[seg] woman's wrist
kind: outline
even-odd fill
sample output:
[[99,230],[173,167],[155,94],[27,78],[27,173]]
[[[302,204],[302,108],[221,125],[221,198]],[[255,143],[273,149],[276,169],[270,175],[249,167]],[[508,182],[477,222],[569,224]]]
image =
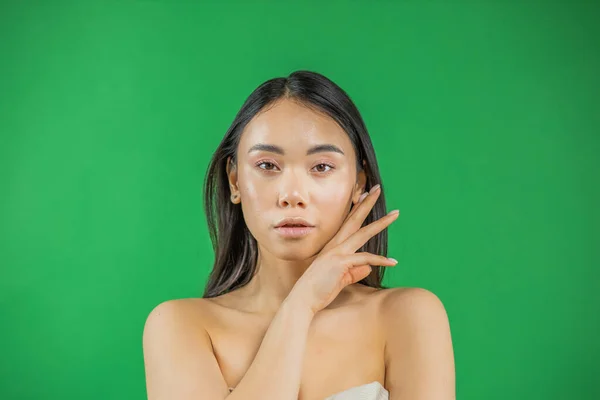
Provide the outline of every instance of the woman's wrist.
[[292,288],[292,290],[284,301],[282,306],[289,310],[293,315],[310,320],[314,318],[315,313],[308,304],[308,303],[300,294],[296,292]]

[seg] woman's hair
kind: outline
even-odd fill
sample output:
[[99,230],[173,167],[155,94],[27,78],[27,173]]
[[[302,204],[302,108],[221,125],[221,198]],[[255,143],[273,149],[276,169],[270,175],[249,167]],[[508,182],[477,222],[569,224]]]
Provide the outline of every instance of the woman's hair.
[[[257,268],[258,249],[256,240],[251,234],[244,221],[241,205],[230,202],[230,193],[226,166],[229,156],[233,163],[237,163],[237,149],[243,130],[255,115],[282,98],[290,99],[319,112],[324,113],[334,119],[348,135],[353,145],[357,159],[357,172],[364,167],[366,176],[366,191],[381,181],[376,156],[366,127],[358,110],[346,92],[326,77],[316,72],[302,70],[291,73],[288,77],[273,78],[263,83],[255,89],[245,101],[215,152],[210,162],[204,181],[204,205],[210,236],[215,254],[215,261],[203,294],[204,298],[215,297],[246,285],[253,278]],[[387,230],[383,230],[371,239],[359,250],[381,255],[387,256]],[[379,198],[367,217],[363,226],[377,220],[386,214],[384,191],[380,192]],[[381,283],[384,273],[384,267],[375,266],[370,274],[358,283],[375,288],[384,288]]]

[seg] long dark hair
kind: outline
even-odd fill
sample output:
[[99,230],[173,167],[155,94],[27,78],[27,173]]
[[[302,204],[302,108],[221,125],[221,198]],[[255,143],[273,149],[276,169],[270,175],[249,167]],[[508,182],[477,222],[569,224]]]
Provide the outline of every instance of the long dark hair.
[[[256,114],[279,99],[288,98],[326,114],[335,120],[349,136],[357,156],[357,171],[364,167],[366,178],[366,190],[378,183],[382,185],[374,149],[364,122],[357,108],[345,91],[325,76],[315,72],[300,70],[292,73],[287,77],[273,78],[263,83],[254,90],[243,104],[210,161],[204,180],[204,205],[210,236],[215,254],[214,265],[207,282],[203,296],[205,298],[215,297],[246,285],[256,273],[258,250],[256,239],[252,236],[245,223],[240,205],[231,203],[226,166],[229,157],[236,164],[237,149],[243,130]],[[372,238],[359,250],[381,255],[387,256],[387,228]],[[386,288],[381,284],[384,274],[385,267],[373,267],[372,272],[358,283],[375,288]],[[387,214],[383,190],[378,200],[362,226],[377,220]]]

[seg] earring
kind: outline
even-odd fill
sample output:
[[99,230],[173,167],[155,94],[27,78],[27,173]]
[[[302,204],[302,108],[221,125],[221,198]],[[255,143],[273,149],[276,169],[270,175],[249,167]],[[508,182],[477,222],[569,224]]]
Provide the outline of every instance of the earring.
[[236,202],[238,198],[238,194],[232,194],[231,197],[232,202]]

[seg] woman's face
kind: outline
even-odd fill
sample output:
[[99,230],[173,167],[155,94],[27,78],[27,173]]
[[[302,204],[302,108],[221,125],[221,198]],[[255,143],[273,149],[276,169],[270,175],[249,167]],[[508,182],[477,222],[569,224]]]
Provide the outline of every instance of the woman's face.
[[[231,192],[238,195],[236,202],[241,204],[245,222],[261,248],[282,259],[289,260],[302,260],[315,255],[335,235],[349,212],[352,202],[356,202],[364,190],[365,174],[356,170],[356,155],[349,137],[341,127],[330,117],[312,110],[291,100],[286,99],[278,102],[253,118],[243,131],[238,148],[236,166],[228,164],[227,168]],[[283,218],[302,218],[313,227],[301,230],[290,228],[276,228]]]

